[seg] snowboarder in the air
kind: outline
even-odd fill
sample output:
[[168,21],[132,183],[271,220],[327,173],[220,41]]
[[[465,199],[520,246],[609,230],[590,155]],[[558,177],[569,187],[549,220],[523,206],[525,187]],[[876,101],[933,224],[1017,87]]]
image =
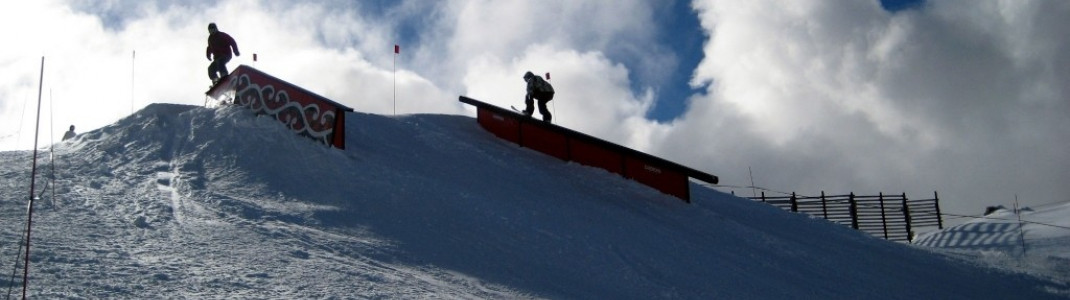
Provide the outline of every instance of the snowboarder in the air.
[[533,73],[529,71],[524,74],[524,79],[527,83],[527,93],[525,97],[525,103],[526,107],[523,112],[525,116],[531,116],[534,110],[533,105],[533,101],[537,99],[539,111],[543,118],[543,121],[550,122],[552,117],[547,108],[546,103],[552,100],[554,96],[554,90],[550,83],[545,80],[541,77],[533,74]]
[[226,33],[219,31],[215,23],[208,24],[208,30],[210,34],[208,38],[208,44],[206,54],[207,58],[212,62],[208,68],[209,77],[212,81],[213,85],[217,84],[219,80],[225,77],[229,74],[226,65],[232,57],[232,52],[234,56],[241,56],[234,39]]

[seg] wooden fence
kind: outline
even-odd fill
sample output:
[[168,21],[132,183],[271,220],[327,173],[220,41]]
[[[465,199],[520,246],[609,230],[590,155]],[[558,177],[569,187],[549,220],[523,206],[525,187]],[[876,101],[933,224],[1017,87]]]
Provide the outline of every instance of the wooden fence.
[[943,228],[938,195],[935,191],[933,199],[909,200],[905,194],[895,195],[885,195],[881,193],[874,196],[863,196],[852,193],[847,195],[826,195],[823,191],[820,196],[800,196],[793,193],[789,196],[766,196],[764,192],[760,196],[747,198],[770,204],[783,209],[812,215],[868,233],[875,236],[894,241],[909,242],[913,239],[914,229],[922,227],[932,227]]

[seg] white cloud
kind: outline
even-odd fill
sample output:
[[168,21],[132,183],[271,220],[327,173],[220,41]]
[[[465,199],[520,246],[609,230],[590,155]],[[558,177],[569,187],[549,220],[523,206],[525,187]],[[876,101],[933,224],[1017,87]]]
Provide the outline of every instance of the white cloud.
[[[4,31],[4,40],[20,41],[17,46],[0,49],[0,67],[4,70],[0,84],[0,124],[0,149],[26,149],[32,147],[32,135],[24,128],[33,128],[33,114],[23,117],[27,100],[36,96],[38,68],[41,56],[46,56],[45,91],[54,91],[54,105],[49,104],[46,93],[43,115],[46,125],[50,115],[55,119],[55,136],[61,136],[69,124],[75,124],[81,132],[104,126],[150,103],[160,102],[202,105],[209,82],[206,69],[209,62],[204,55],[208,22],[214,22],[236,39],[243,55],[232,60],[228,67],[232,70],[241,64],[248,64],[362,111],[387,114],[394,112],[391,29],[346,10],[305,3],[279,3],[251,0],[234,0],[216,4],[194,3],[132,2],[75,3],[79,10],[61,1],[6,2],[0,5],[0,25],[21,30]],[[397,70],[397,113],[433,112],[460,113],[464,110],[455,101],[456,93],[446,92],[411,70]],[[253,53],[258,54],[259,62],[252,62]],[[48,135],[43,135],[42,145],[47,144]]]
[[[650,105],[650,92],[636,96],[630,92],[629,72],[618,62],[607,60],[601,48],[638,48],[651,36],[649,4],[638,0],[612,3],[563,1],[552,3],[457,1],[432,4],[403,3],[384,12],[399,18],[424,18],[414,44],[402,44],[402,54],[398,56],[395,93],[391,46],[399,40],[400,23],[365,14],[358,2],[293,3],[282,1],[235,0],[216,3],[146,2],[42,2],[29,14],[53,20],[46,26],[30,28],[25,35],[48,38],[53,44],[35,43],[50,51],[48,66],[63,72],[46,72],[46,85],[56,89],[56,121],[77,124],[81,132],[103,126],[151,102],[202,104],[208,60],[202,58],[207,22],[214,22],[236,39],[243,55],[231,61],[230,69],[246,63],[361,111],[388,114],[396,110],[400,113],[462,113],[464,108],[456,100],[456,94],[482,89],[520,103],[522,86],[517,78],[527,69],[554,73],[557,90],[564,90],[553,103],[560,121],[568,121],[579,129],[637,145],[646,144],[647,137],[634,138],[631,132],[651,132],[643,116]],[[508,63],[509,76],[470,69],[484,59]],[[495,81],[506,79],[514,85],[467,87],[461,80]],[[21,81],[24,90],[29,90],[33,68],[22,67]],[[1,56],[20,57],[23,66],[31,66],[34,57],[7,51]],[[14,145],[6,139],[4,148],[27,148],[26,144]],[[618,125],[627,124],[633,130],[619,131]],[[250,61],[255,52],[260,61]],[[52,130],[62,133],[64,126]]]
[[[0,9],[0,25],[7,29],[1,38],[7,41],[17,41],[0,52],[0,66],[4,71],[5,76],[13,76],[12,80],[0,81],[4,92],[2,118],[0,141],[7,145],[18,143],[19,148],[29,148],[32,144],[32,131],[25,134],[14,132],[16,128],[32,128],[34,114],[25,115],[16,108],[26,105],[27,100],[36,100],[41,57],[45,56],[44,87],[42,117],[55,116],[63,130],[58,130],[59,137],[66,128],[66,120],[105,115],[115,118],[122,112],[129,113],[130,52],[123,45],[123,40],[112,32],[104,29],[99,19],[88,15],[76,13],[51,1],[33,1],[29,2],[5,2]],[[95,121],[84,125],[99,126],[109,122]],[[104,81],[100,78],[124,78],[120,80]],[[22,135],[21,141],[9,137],[13,135]],[[100,102],[90,103],[85,98],[94,98]],[[47,103],[50,98],[56,99],[54,106]],[[28,103],[31,108],[36,106],[36,101]],[[49,111],[50,107],[55,107],[55,112]]]
[[[709,38],[691,84],[706,90],[692,97],[685,116],[665,125],[643,118],[654,103],[654,81],[677,68],[672,53],[656,42],[655,12],[666,4],[643,1],[405,1],[395,4],[344,1],[298,2],[263,0],[199,1],[15,1],[0,3],[0,26],[22,30],[5,30],[0,38],[18,43],[0,50],[0,149],[27,148],[33,120],[26,103],[35,97],[39,56],[47,56],[45,90],[54,92],[56,113],[43,112],[56,118],[56,137],[72,122],[83,132],[109,123],[153,101],[202,105],[208,61],[202,57],[209,21],[236,38],[243,54],[229,65],[248,64],[364,112],[392,114],[395,106],[392,45],[402,43],[397,69],[397,113],[471,113],[455,100],[458,93],[503,106],[523,104],[523,72],[550,73],[558,95],[552,103],[557,123],[717,174],[727,184],[747,184],[747,167],[753,168],[760,185],[803,192],[905,192],[919,197],[940,189],[952,211],[971,212],[983,204],[1004,203],[1016,193],[1035,203],[1065,200],[1070,154],[1061,147],[1070,137],[1070,38],[1061,32],[1070,24],[1070,4],[1057,1],[930,1],[920,9],[888,14],[874,1],[699,0],[692,3]],[[131,52],[136,50],[135,80],[131,104]]]
[[503,107],[515,106],[522,108],[526,89],[522,76],[527,70],[542,76],[549,72],[555,89],[555,98],[550,104],[555,123],[607,139],[645,149],[654,129],[651,122],[642,117],[651,104],[652,98],[649,92],[643,95],[634,95],[629,91],[628,70],[621,65],[611,62],[598,52],[580,53],[574,50],[555,49],[550,46],[534,45],[522,52],[522,56],[507,60],[489,55],[484,56],[472,62],[464,78],[464,85],[468,87],[467,95]]
[[[696,71],[692,84],[712,83],[704,96],[695,98],[693,108],[675,130],[676,140],[697,139],[712,146],[713,152],[688,159],[699,161],[736,182],[746,182],[746,164],[761,168],[761,184],[813,193],[820,189],[905,191],[922,197],[932,190],[942,190],[952,212],[974,212],[982,204],[1006,203],[1016,192],[1037,203],[1065,200],[1066,189],[1056,182],[1070,180],[1067,164],[1070,155],[1051,151],[1070,138],[1066,95],[1067,65],[1070,47],[1058,28],[1066,28],[1070,4],[1046,1],[933,1],[920,10],[891,14],[880,9],[876,1],[707,1],[695,1],[702,23],[713,39],[706,44],[706,57]],[[739,123],[710,120],[719,118],[736,119]]]
[[632,90],[631,78],[647,78],[651,76],[635,74],[620,62],[607,58],[608,52],[643,55],[634,65],[642,71],[652,73],[664,72],[665,53],[653,41],[656,31],[652,11],[658,4],[642,1],[541,1],[537,2],[511,1],[463,1],[459,0],[442,7],[448,16],[438,27],[450,29],[438,52],[447,54],[440,64],[448,66],[447,74],[464,74],[458,77],[434,76],[440,84],[463,86],[462,92],[475,98],[506,107],[510,105],[522,106],[524,93],[523,73],[529,70],[537,74],[551,73],[551,81],[557,93],[550,105],[555,115],[555,122],[574,129],[642,149],[649,149],[650,141],[664,127],[644,118],[653,101],[653,92],[648,88],[637,95]]

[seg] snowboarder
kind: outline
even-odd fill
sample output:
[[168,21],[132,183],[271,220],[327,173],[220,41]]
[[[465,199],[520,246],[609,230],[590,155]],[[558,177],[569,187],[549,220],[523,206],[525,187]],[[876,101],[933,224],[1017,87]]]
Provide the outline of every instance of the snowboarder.
[[69,139],[74,138],[76,135],[75,131],[75,127],[76,126],[72,125],[69,127],[69,131],[66,132],[62,138],[61,142],[62,141],[65,141]]
[[527,93],[525,97],[525,103],[526,107],[522,113],[526,116],[531,116],[534,110],[533,105],[534,100],[538,100],[538,105],[539,111],[543,118],[543,121],[550,122],[552,117],[547,108],[546,103],[552,100],[554,96],[554,90],[550,83],[546,81],[541,77],[533,74],[533,73],[529,71],[524,74],[524,79],[527,83]]
[[229,75],[226,65],[232,57],[232,52],[234,56],[241,56],[234,39],[226,33],[219,31],[215,23],[208,24],[208,30],[210,34],[208,38],[208,44],[206,54],[207,58],[212,62],[208,68],[208,73],[213,85],[217,84],[221,79]]

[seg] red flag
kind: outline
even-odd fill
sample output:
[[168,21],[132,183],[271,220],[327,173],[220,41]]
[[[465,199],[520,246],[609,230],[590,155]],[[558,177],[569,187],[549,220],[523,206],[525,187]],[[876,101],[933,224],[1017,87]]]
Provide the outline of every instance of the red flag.
[[396,44],[395,44],[394,48],[394,52],[395,54],[399,54],[400,52],[400,46]]
[[550,74],[548,71],[546,74],[546,80],[550,80]]

